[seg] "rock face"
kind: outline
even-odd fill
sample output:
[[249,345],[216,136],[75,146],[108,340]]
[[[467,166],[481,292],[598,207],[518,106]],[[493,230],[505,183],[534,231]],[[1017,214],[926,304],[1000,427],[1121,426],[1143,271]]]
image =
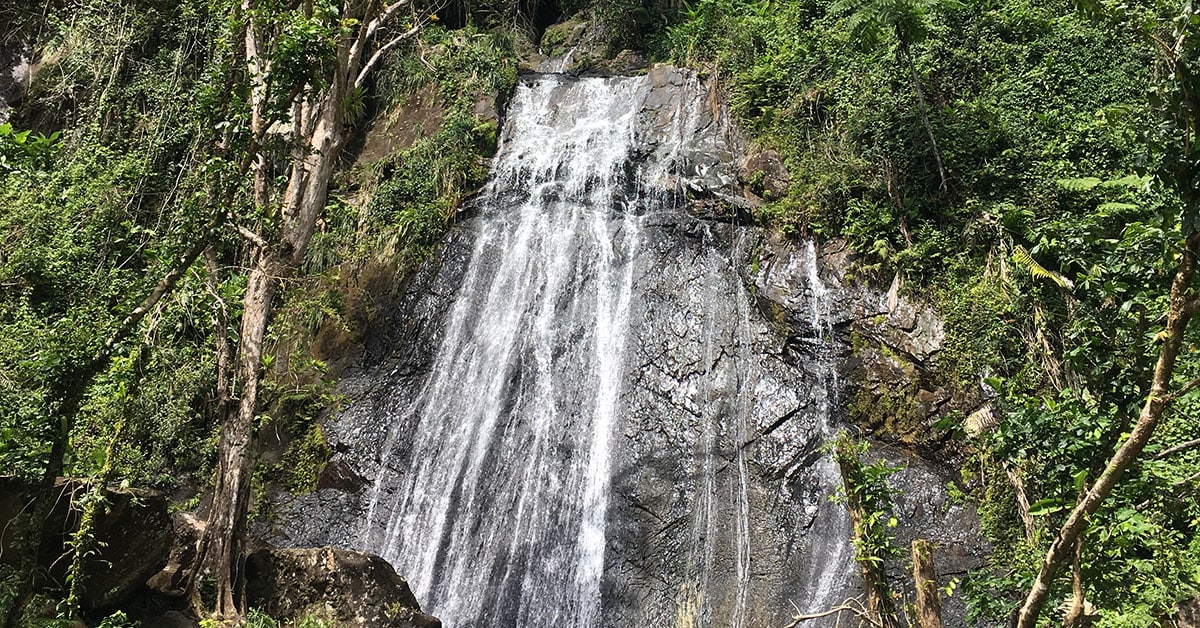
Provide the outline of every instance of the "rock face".
[[839,366],[847,384],[844,401],[848,419],[881,441],[902,445],[929,458],[952,462],[956,452],[944,450],[954,427],[967,423],[968,416],[987,414],[989,391],[977,385],[966,389],[940,373],[936,360],[944,345],[945,335],[941,320],[929,305],[902,295],[899,278],[886,290],[847,279],[854,262],[843,242],[834,241],[819,247],[772,237],[763,243],[757,262],[758,271],[753,279],[760,309],[776,321],[793,346],[814,334],[814,323],[803,307],[808,295],[807,269],[815,263],[828,285],[828,317],[844,359]]
[[165,565],[146,582],[147,586],[151,590],[164,595],[177,597],[184,596],[191,567],[195,563],[199,544],[206,527],[206,522],[191,513],[177,513],[171,517],[175,533]]
[[[764,185],[787,176],[769,157],[739,163],[743,145],[708,98],[708,86],[688,71],[658,66],[639,79],[530,78],[526,89],[544,94],[541,112],[521,110],[534,95],[518,92],[507,124],[528,115],[550,116],[522,132],[542,133],[526,151],[509,127],[496,166],[502,184],[507,171],[559,174],[518,177],[516,189],[500,186],[484,197],[484,207],[455,227],[442,252],[412,277],[390,332],[376,338],[342,388],[353,402],[327,429],[339,473],[321,491],[288,504],[280,542],[295,545],[333,544],[381,552],[407,573],[435,613],[454,608],[460,625],[587,626],[705,625],[758,626],[787,624],[794,609],[817,613],[853,595],[858,583],[846,513],[828,500],[841,481],[821,445],[844,422],[847,401],[900,388],[929,407],[913,431],[908,423],[876,428],[880,438],[937,447],[942,435],[931,427],[949,414],[944,387],[919,377],[940,348],[940,324],[927,309],[902,297],[847,282],[845,250],[770,239],[747,221],[747,210],[762,199],[744,195],[748,170]],[[938,539],[947,550],[934,561],[958,570],[955,551],[975,561],[983,546],[966,532],[974,514],[949,502],[936,469],[914,460],[903,481],[933,491],[902,507],[912,520],[906,534]],[[632,139],[622,165],[573,180],[612,146],[604,139],[621,130],[555,125],[609,97],[604,89],[623,90],[619,115],[633,106]],[[602,560],[592,565],[593,520],[589,491],[602,495]],[[617,394],[611,428],[598,429],[591,403],[611,391]],[[616,362],[588,363],[595,354],[613,351],[597,339],[599,326],[624,345]],[[587,229],[536,221],[584,207]],[[598,577],[599,615],[575,612],[593,600],[578,584]],[[560,594],[564,616],[525,613]],[[466,372],[448,371],[495,352],[509,358]],[[549,259],[528,254],[541,238],[560,247]],[[586,463],[598,446],[605,452],[598,472]],[[500,281],[509,270],[533,284]],[[462,421],[488,406],[478,422]],[[589,249],[592,236],[608,239]]]
[[266,549],[250,554],[246,563],[247,584],[246,593],[250,607],[262,609],[278,620],[291,621],[310,613],[334,620],[338,626],[351,626],[405,628],[441,628],[441,621],[422,612],[408,585],[387,562],[377,556],[327,547],[302,549]]
[[[110,607],[124,601],[164,565],[172,542],[173,530],[165,497],[155,492],[110,487],[107,493],[105,513],[97,518],[92,535],[96,543],[96,553],[86,558],[80,604],[86,610]],[[48,586],[66,587],[66,577],[71,561],[67,541],[78,527],[81,511],[72,504],[89,490],[89,485],[77,481],[61,480],[55,486],[54,506],[43,528],[43,552],[37,562],[49,575]],[[0,478],[0,529],[3,533],[0,563],[17,566],[29,548],[11,536],[24,525],[23,518],[36,488],[35,484],[11,478]]]
[[7,122],[9,118],[11,109],[20,101],[28,88],[33,70],[31,59],[32,53],[28,47],[19,43],[15,44],[5,42],[0,39],[0,124]]

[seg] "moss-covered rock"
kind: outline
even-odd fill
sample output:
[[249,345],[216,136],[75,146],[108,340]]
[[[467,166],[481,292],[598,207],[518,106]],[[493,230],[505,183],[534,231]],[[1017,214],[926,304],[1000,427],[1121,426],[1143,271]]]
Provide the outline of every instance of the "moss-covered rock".
[[247,598],[250,606],[263,609],[273,617],[286,621],[296,620],[308,615],[331,618],[338,626],[359,626],[409,628],[440,628],[441,621],[422,612],[406,581],[383,559],[369,554],[325,547],[298,549],[266,549],[251,554],[247,560]]

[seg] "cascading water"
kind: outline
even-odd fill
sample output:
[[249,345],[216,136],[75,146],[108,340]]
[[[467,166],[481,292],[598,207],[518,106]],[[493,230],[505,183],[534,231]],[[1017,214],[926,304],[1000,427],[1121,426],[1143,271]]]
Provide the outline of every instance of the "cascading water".
[[[396,447],[409,448],[417,464],[377,476],[362,544],[403,568],[415,584],[415,592],[449,625],[589,626],[598,623],[611,434],[616,412],[632,277],[631,257],[638,245],[637,185],[627,168],[635,143],[633,101],[638,81],[591,79],[563,83],[549,78],[518,89],[490,185],[480,210],[483,217],[461,290],[447,320],[447,330],[424,388],[401,412],[415,416],[410,432],[393,433],[384,458],[394,457]],[[401,490],[385,493],[384,488],[398,482]]]
[[340,463],[369,482],[359,494],[330,493],[291,537],[304,542],[346,545],[380,554],[408,579],[424,609],[452,628],[646,626],[771,626],[786,622],[792,609],[825,605],[848,590],[851,576],[846,515],[827,500],[835,485],[818,448],[831,431],[830,376],[835,364],[828,337],[826,290],[812,262],[765,265],[806,286],[812,329],[798,352],[763,315],[743,273],[758,250],[759,232],[724,215],[710,220],[695,215],[695,203],[728,208],[740,192],[730,171],[735,149],[706,86],[691,72],[659,67],[643,77],[578,79],[545,75],[523,79],[511,101],[491,180],[472,217],[458,224],[437,265],[427,265],[410,286],[389,358],[342,382],[355,402],[328,430]]

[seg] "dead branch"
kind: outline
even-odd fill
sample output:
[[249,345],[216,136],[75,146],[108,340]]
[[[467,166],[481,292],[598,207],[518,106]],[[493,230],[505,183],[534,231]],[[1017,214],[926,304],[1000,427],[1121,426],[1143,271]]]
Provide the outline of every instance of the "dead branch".
[[[871,617],[858,598],[847,598],[842,604],[820,612],[811,614],[800,614],[798,609],[793,602],[793,608],[797,608],[797,614],[792,617],[793,621],[783,628],[796,628],[803,622],[823,618],[843,612],[849,612],[853,614],[861,620],[873,626],[881,626],[881,624]],[[857,606],[852,605],[856,602]]]

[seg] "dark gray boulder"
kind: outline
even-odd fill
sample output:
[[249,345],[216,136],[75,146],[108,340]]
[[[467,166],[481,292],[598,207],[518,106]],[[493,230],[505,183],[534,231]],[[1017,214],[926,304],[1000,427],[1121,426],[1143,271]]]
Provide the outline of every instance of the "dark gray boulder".
[[[174,534],[166,498],[157,492],[110,486],[106,492],[104,505],[93,526],[94,551],[85,558],[80,589],[80,605],[85,610],[114,607],[125,601],[165,564]],[[91,485],[81,480],[60,479],[55,484],[51,498],[54,504],[44,524],[38,566],[48,575],[45,584],[48,588],[67,588],[67,575],[73,559],[68,542],[79,526],[82,510],[77,502],[91,490]],[[0,549],[0,564],[16,566],[21,565],[33,548],[18,538],[19,531],[27,529],[29,512],[38,488],[37,482],[5,477],[0,479]]]
[[248,556],[246,568],[247,580],[246,590],[249,606],[262,609],[276,619],[290,621],[311,613],[332,619],[340,626],[390,627],[399,628],[441,628],[440,620],[422,612],[406,581],[382,558],[359,552],[326,547],[295,549],[263,549]]

